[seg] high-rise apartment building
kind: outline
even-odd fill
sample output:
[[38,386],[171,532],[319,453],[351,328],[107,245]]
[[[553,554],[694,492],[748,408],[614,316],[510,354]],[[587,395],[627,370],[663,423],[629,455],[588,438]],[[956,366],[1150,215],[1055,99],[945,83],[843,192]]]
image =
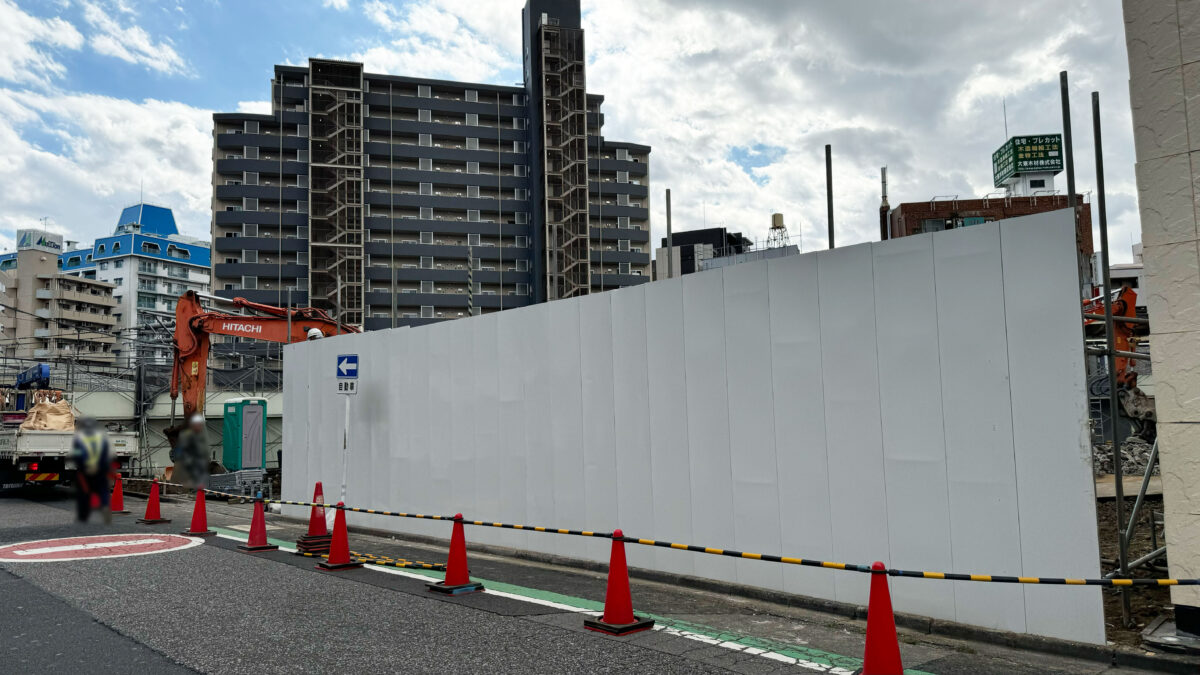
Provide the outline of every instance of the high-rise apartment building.
[[362,64],[312,58],[307,67],[275,66],[271,114],[223,113],[214,114],[213,287],[215,294],[280,305],[311,305],[367,329],[423,324],[649,282],[649,146],[604,139],[601,95],[587,94],[584,43],[578,0],[529,0],[524,10],[524,87],[498,86],[365,73]]

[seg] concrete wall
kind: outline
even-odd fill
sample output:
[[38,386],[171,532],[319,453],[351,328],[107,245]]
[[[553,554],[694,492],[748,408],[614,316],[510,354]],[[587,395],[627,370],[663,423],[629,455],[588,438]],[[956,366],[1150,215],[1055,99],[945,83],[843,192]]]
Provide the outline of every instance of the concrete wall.
[[[1171,577],[1200,577],[1200,482],[1200,312],[1200,152],[1200,2],[1193,0],[1125,0],[1124,5],[1130,72],[1130,93],[1134,131],[1139,208],[1141,217],[1145,282],[1144,296],[1151,324],[1151,351],[1156,383],[1155,394],[1169,564]],[[1200,588],[1174,586],[1171,591],[1179,627],[1192,632],[1200,632]]]
[[[362,507],[449,514],[534,525],[605,530],[620,526],[631,536],[861,564],[880,559],[900,568],[1016,575],[1096,577],[1099,571],[1072,216],[1067,210],[940,233],[739,265],[620,290],[459,321],[296,344],[285,349],[284,498],[309,499],[314,480],[324,481],[327,499],[336,499],[342,482],[343,400],[334,392],[337,355],[359,353],[362,374],[357,397],[351,397],[346,503]],[[892,587],[897,610],[989,627],[1100,643],[1104,638],[1101,598],[1097,588],[1030,586],[896,579]],[[865,575],[631,546],[630,564],[863,605],[870,582]],[[605,541],[473,527],[468,539],[596,560],[607,558]],[[355,523],[448,537],[447,524],[350,514]]]

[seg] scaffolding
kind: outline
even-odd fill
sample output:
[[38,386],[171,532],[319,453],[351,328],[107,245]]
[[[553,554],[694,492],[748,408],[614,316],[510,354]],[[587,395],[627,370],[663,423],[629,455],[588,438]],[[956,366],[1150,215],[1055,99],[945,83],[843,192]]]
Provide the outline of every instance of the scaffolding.
[[546,291],[548,301],[588,294],[591,287],[589,201],[586,91],[583,31],[547,24],[540,27],[541,52],[544,186]]
[[314,59],[310,61],[309,86],[309,276],[308,283],[309,305],[324,310],[340,322],[361,327],[364,321],[364,293],[365,259],[364,252],[363,97],[362,64]]

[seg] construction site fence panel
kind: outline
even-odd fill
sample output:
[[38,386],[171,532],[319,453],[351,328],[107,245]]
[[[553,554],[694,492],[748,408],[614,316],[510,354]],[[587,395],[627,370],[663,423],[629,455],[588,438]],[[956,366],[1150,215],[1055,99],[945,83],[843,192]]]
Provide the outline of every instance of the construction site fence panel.
[[[1012,577],[1100,576],[1090,456],[1073,214],[1066,210],[931,234],[737,265],[624,289],[443,323],[326,339],[285,347],[283,498],[303,502],[320,479],[332,499],[346,476],[346,503],[481,514],[510,523],[551,523],[604,531],[652,532],[666,541],[699,542],[743,551],[796,552],[822,560],[881,561],[903,570],[979,570]],[[955,581],[939,584],[894,577],[894,602],[913,614],[1000,629],[1096,643],[1104,641],[1102,598],[1096,593]],[[867,586],[827,568],[769,564],[726,556],[688,556],[668,547],[640,546],[628,550],[630,565],[865,605]],[[608,555],[603,538],[563,537],[485,527],[472,536],[478,542],[603,561]],[[335,359],[346,352],[360,355],[358,396],[350,397],[349,449],[343,466],[343,399],[336,393]],[[390,518],[370,526],[445,537],[443,522]],[[366,524],[370,515],[349,512],[350,523]]]

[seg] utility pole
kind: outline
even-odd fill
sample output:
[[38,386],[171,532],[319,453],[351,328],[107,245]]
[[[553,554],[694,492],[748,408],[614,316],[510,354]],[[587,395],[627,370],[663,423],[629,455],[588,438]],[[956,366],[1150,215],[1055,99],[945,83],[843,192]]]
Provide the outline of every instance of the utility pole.
[[827,211],[828,233],[828,249],[835,249],[834,222],[833,193],[832,180],[832,169],[831,148],[831,144],[825,144],[825,151],[826,176],[827,188]]
[[473,248],[468,245],[468,267],[467,271],[468,287],[468,317],[474,316],[474,292],[473,271],[474,267]]
[[673,277],[673,262],[674,258],[673,249],[672,219],[671,204],[671,193],[670,189],[666,189],[666,217],[667,239],[667,278]]

